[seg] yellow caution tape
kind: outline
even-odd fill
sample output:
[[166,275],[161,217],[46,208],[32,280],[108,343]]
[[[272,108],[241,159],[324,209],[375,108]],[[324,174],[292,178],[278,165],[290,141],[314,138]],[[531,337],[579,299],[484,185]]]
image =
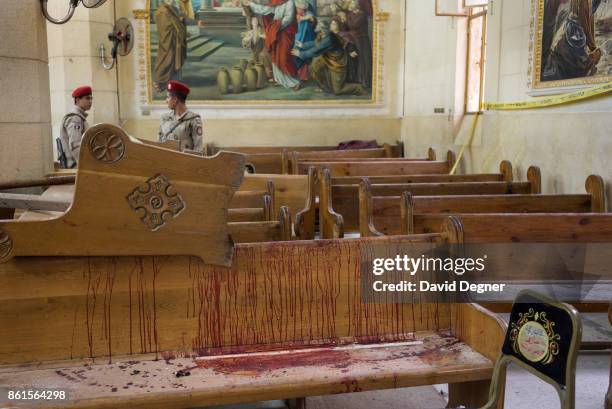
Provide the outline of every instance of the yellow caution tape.
[[[529,101],[502,103],[484,103],[484,110],[518,110],[540,108],[566,104],[605,95],[612,92],[612,81],[604,84],[573,92],[561,95],[546,97],[535,98]],[[467,147],[472,145],[475,134],[480,113],[476,113],[473,117],[468,143],[462,146],[456,161],[449,173],[453,176]]]
[[536,98],[532,100],[528,101],[504,103],[484,103],[484,109],[489,110],[517,110],[539,108],[560,105],[605,95],[606,94],[612,92],[612,82],[608,82],[608,83],[581,90],[561,95],[555,96]]
[[467,144],[463,145],[460,151],[452,168],[448,174],[453,175],[455,172],[467,147],[472,145],[472,144],[476,131],[478,120],[481,114],[482,113],[476,113],[473,117],[470,132],[470,136]]

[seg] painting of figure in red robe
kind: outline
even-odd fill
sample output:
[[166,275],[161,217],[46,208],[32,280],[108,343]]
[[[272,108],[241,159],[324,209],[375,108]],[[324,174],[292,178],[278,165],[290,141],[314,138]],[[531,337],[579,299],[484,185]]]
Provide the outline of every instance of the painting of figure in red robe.
[[216,103],[220,101],[234,103],[278,102],[298,105],[303,102],[375,104],[373,89],[376,85],[376,40],[373,36],[375,21],[376,0],[148,0],[150,15],[148,23],[150,58],[147,62],[150,88],[151,103],[164,103],[167,81],[179,80],[191,86],[191,102]]
[[612,2],[603,0],[539,0],[538,28],[537,32],[542,34],[535,39],[536,63],[534,74],[534,83],[536,87],[541,88],[607,82],[612,80]]

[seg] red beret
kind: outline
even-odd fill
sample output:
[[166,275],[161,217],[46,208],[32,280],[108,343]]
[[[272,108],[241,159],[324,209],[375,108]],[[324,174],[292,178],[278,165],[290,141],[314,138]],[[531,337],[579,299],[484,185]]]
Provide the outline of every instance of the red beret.
[[167,90],[172,93],[182,94],[184,97],[188,96],[190,92],[190,88],[185,84],[178,81],[170,80],[167,85]]
[[75,89],[72,93],[72,97],[75,98],[81,98],[85,96],[93,94],[92,93],[92,88],[89,86],[83,86]]

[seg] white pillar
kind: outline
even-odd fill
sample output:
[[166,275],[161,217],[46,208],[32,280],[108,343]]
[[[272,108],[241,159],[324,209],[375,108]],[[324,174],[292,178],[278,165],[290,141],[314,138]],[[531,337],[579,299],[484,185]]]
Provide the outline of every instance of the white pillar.
[[53,163],[50,118],[49,82],[46,27],[45,20],[42,14],[39,0],[0,0],[0,140],[0,182],[38,178],[52,170]]

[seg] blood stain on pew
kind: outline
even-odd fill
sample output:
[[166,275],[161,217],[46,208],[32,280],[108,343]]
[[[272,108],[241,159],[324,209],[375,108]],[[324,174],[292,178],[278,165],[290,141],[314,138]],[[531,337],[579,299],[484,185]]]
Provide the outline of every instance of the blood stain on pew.
[[196,363],[199,368],[203,368],[212,369],[217,372],[229,374],[234,373],[255,375],[266,372],[292,367],[326,366],[337,367],[348,364],[339,364],[339,362],[347,362],[350,358],[350,354],[345,351],[340,351],[327,348],[328,349],[318,349],[311,351],[282,354],[262,355],[255,354],[250,356],[244,355],[237,357],[223,357],[211,359],[196,359]]
[[[177,357],[266,350],[343,345],[353,343],[389,342],[413,340],[415,332],[432,324],[439,330],[442,315],[447,316],[446,307],[435,305],[402,305],[406,301],[392,294],[381,303],[362,302],[362,277],[373,257],[390,256],[404,253],[411,248],[402,242],[384,249],[366,240],[358,244],[351,240],[297,246],[293,243],[266,243],[264,251],[256,245],[235,246],[234,265],[230,268],[207,266],[197,257],[89,257],[83,261],[83,276],[84,304],[75,314],[70,357],[87,356],[91,358],[112,357],[117,344],[112,329],[116,327],[114,315],[120,312],[112,305],[116,298],[125,297],[128,326],[125,342],[130,354],[154,353],[168,363]],[[184,271],[190,282],[184,290],[184,315],[178,318],[192,320],[193,331],[177,335],[183,346],[164,352],[160,350],[158,331],[158,308],[165,312],[158,290],[158,279],[166,262]],[[123,284],[126,290],[116,295]],[[346,315],[337,313],[345,309]]]

